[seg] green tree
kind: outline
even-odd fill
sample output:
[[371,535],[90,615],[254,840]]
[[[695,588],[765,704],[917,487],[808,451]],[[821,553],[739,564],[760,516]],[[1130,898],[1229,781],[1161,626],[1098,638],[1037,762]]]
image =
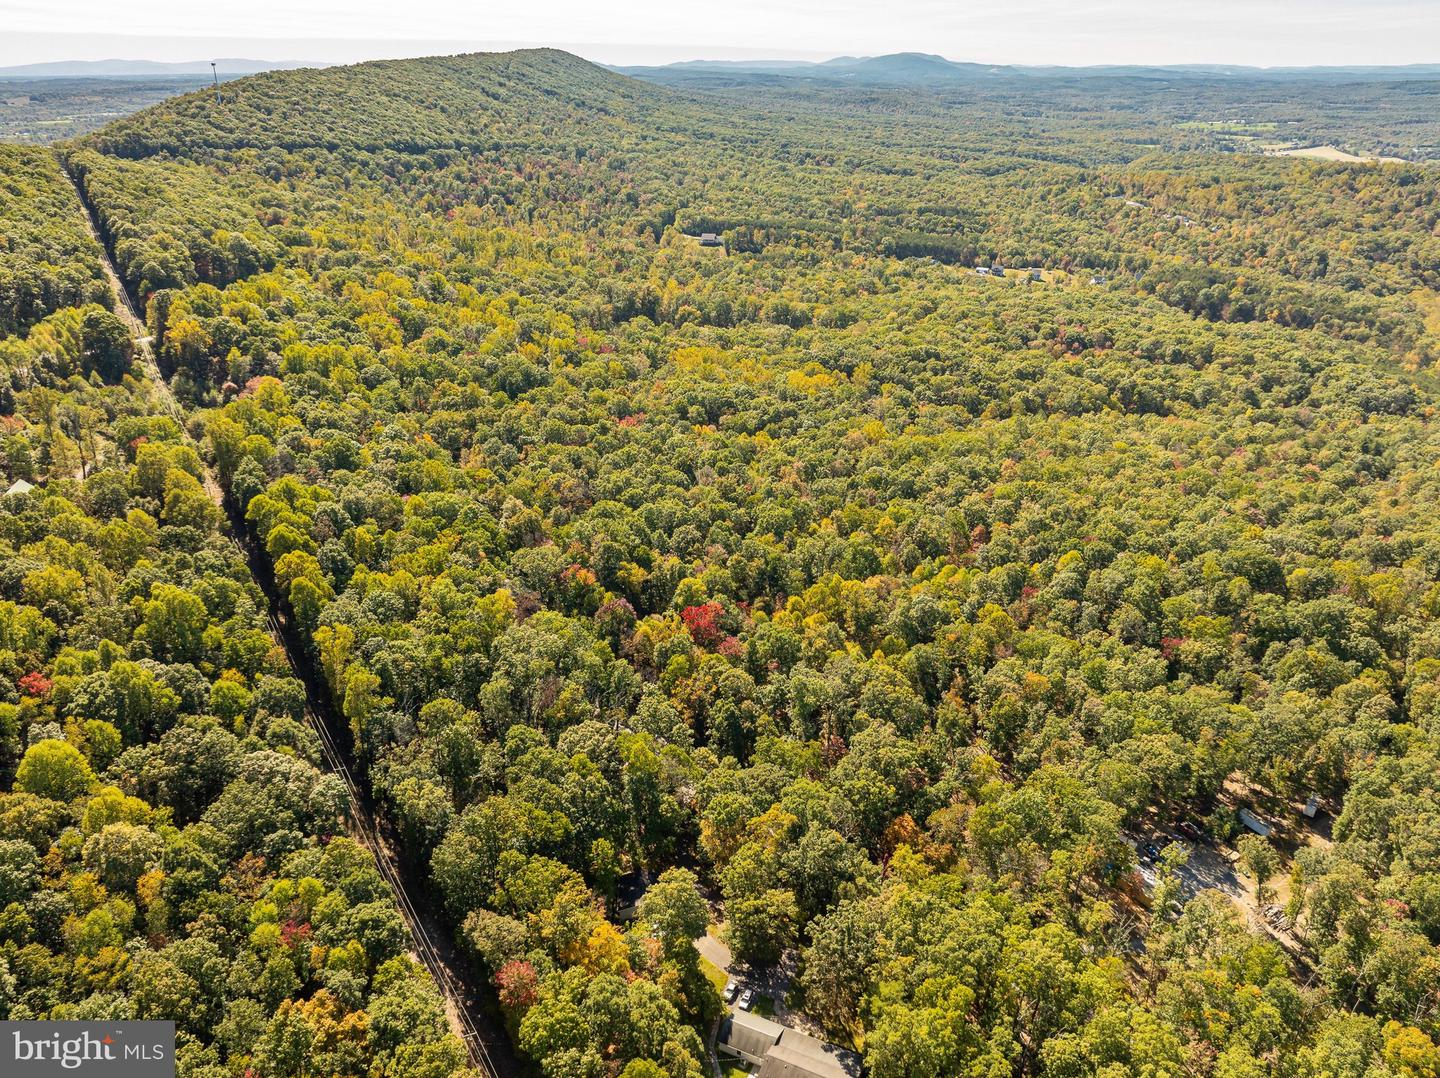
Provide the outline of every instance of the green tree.
[[27,842],[17,838],[0,839],[0,909],[12,903],[22,903],[28,899],[40,878],[40,861],[35,849]]
[[69,742],[53,739],[46,739],[35,743],[26,752],[16,773],[15,786],[17,790],[60,801],[70,801],[89,791],[95,783],[95,776],[83,755]]
[[671,868],[662,873],[640,900],[638,914],[662,945],[668,958],[687,966],[695,963],[694,940],[705,934],[710,921],[709,908],[698,888],[698,880],[690,870],[679,868]]
[[1237,848],[1243,865],[1247,873],[1256,883],[1257,901],[1264,902],[1272,893],[1267,883],[1278,873],[1280,865],[1279,859],[1272,845],[1264,837],[1253,834],[1245,834],[1237,841]]
[[101,308],[91,308],[86,311],[81,324],[82,354],[84,370],[98,373],[105,382],[117,382],[129,371],[134,351],[134,345],[125,324],[112,313]]
[[784,889],[772,888],[752,897],[735,897],[727,901],[725,931],[726,939],[736,956],[753,965],[768,966],[778,961],[784,951],[796,943],[800,915],[794,893]]
[[118,891],[132,891],[141,875],[159,862],[164,846],[163,840],[150,829],[123,823],[112,823],[105,826],[85,842],[83,854],[86,865],[99,876],[106,887]]

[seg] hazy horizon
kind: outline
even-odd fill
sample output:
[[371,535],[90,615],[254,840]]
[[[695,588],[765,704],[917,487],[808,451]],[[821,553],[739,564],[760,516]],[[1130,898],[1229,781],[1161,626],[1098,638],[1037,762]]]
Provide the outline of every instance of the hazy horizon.
[[[1124,0],[1022,0],[1009,4],[901,0],[883,7],[846,0],[822,4],[815,0],[709,0],[677,7],[654,0],[638,0],[601,10],[569,0],[537,0],[522,11],[477,9],[451,0],[417,0],[402,11],[365,0],[352,4],[257,0],[233,12],[194,8],[177,0],[140,0],[121,11],[103,0],[70,0],[63,12],[34,0],[0,0],[0,21],[11,29],[0,41],[0,65],[113,59],[176,62],[218,57],[331,63],[549,45],[609,64],[663,64],[686,60],[815,59],[900,52],[937,53],[953,60],[1015,65],[1210,64],[1268,67],[1440,64],[1440,17],[1435,0],[1195,0],[1191,2]],[[347,37],[326,32],[337,24],[346,26]],[[69,29],[79,23],[91,28],[82,34]]]
[[[716,50],[703,47],[599,45],[566,42],[372,41],[337,39],[294,40],[179,38],[167,39],[165,47],[155,48],[153,38],[132,40],[152,43],[149,50],[125,49],[122,38],[115,35],[38,35],[19,35],[54,39],[52,49],[14,48],[12,41],[0,42],[0,70],[68,64],[123,64],[204,65],[219,60],[221,75],[226,74],[225,60],[280,66],[334,66],[377,60],[542,48],[560,49],[596,63],[619,67],[659,66],[706,62],[758,63],[766,61],[819,62],[838,58],[906,54],[938,55],[951,62],[993,64],[997,67],[1230,67],[1263,70],[1342,68],[1395,68],[1440,65],[1440,55],[1433,59],[1261,64],[1217,58],[1208,60],[1133,59],[1086,62],[1076,61],[986,60],[964,55],[948,55],[920,48],[888,50],[884,52],[741,49]],[[97,39],[66,52],[67,38],[101,39],[115,44],[119,51],[108,51]]]

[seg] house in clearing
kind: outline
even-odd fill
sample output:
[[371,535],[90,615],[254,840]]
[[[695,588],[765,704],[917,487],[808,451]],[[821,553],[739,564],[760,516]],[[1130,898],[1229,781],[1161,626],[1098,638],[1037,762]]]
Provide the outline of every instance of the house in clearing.
[[700,245],[706,247],[717,247],[722,245],[722,242],[717,234],[713,232],[705,232],[701,234],[699,241]]
[[735,1011],[722,1022],[718,1032],[717,1043],[722,1052],[738,1057],[753,1065],[760,1065],[768,1052],[775,1046],[786,1031],[786,1027],[761,1016],[747,1011]]
[[742,1059],[757,1068],[754,1078],[859,1078],[861,1062],[856,1054],[750,1012],[736,1011],[724,1020],[719,1029],[717,1045],[721,1054]]
[[755,1078],[853,1078],[860,1074],[859,1061],[854,1055],[818,1039],[788,1029],[779,1042],[768,1051]]

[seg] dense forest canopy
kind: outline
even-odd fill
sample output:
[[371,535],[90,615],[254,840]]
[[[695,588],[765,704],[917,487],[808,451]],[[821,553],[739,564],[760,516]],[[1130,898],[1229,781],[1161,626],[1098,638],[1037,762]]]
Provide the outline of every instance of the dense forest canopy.
[[[438,994],[411,956],[403,923],[369,854],[339,834],[345,805],[339,780],[320,771],[317,737],[303,724],[304,692],[265,625],[261,592],[221,528],[222,513],[203,490],[201,457],[143,372],[127,327],[95,298],[111,299],[80,204],[49,152],[3,150],[0,182],[16,199],[5,207],[37,236],[21,253],[50,249],[68,287],[47,289],[35,302],[52,308],[42,320],[0,341],[3,445],[11,489],[0,508],[0,821],[0,1013],[8,1019],[168,1019],[178,1023],[178,1072],[189,1075],[296,1074],[302,1064],[330,1072],[447,1075],[463,1071],[466,1055],[445,1025]],[[34,261],[6,261],[21,282],[35,281]]]
[[[187,430],[158,415],[153,386],[84,292],[15,308],[3,343],[7,475],[45,484],[1,506],[0,657],[7,665],[3,810],[25,821],[0,884],[0,1005],[11,1015],[159,1013],[153,969],[202,983],[209,1005],[186,1030],[194,1073],[298,1074],[294,1045],[324,1045],[327,1074],[437,1073],[464,1066],[366,855],[335,834],[342,807],[316,763],[300,690],[257,619],[262,605],[199,482],[209,463],[264,560],[367,785],[490,991],[527,1065],[546,1077],[703,1075],[723,981],[692,941],[717,931],[741,972],[788,971],[783,1009],[859,1054],[876,1078],[982,1075],[1422,1078],[1440,1072],[1440,385],[1440,175],[1420,163],[1344,165],[1230,152],[1199,131],[1178,142],[1148,113],[1038,90],[1016,107],[918,91],[646,84],[551,50],[268,73],[142,111],[62,149],[129,291],[144,306],[160,372],[191,414]],[[93,255],[77,204],[28,245]],[[67,181],[39,158],[13,158],[11,185],[61,199]]]
[[113,302],[100,274],[100,252],[75,209],[74,194],[52,155],[44,151],[0,144],[0,335],[15,335],[60,308]]

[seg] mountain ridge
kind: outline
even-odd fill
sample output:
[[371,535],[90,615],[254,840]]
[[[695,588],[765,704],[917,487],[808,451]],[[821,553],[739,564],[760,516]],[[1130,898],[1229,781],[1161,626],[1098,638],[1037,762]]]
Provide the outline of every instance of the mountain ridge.
[[582,111],[598,137],[624,117],[636,122],[672,96],[668,89],[602,67],[559,49],[524,50],[368,61],[352,65],[267,71],[226,82],[218,100],[209,88],[176,97],[120,119],[78,140],[77,144],[123,157],[145,157],[180,146],[197,150],[329,148],[392,149],[408,152],[493,146],[554,126]]
[[1354,79],[1395,80],[1440,78],[1440,64],[1325,66],[1271,68],[1221,64],[1090,65],[1086,66],[986,64],[951,60],[934,53],[900,52],[873,56],[838,56],[825,61],[771,60],[733,61],[687,61],[666,66],[616,65],[611,69],[642,78],[664,81],[669,77],[703,75],[770,76],[899,85],[931,81],[951,83],[980,79],[1095,78],[1187,78],[1224,79],[1240,77],[1265,80],[1305,79],[1340,81]]

